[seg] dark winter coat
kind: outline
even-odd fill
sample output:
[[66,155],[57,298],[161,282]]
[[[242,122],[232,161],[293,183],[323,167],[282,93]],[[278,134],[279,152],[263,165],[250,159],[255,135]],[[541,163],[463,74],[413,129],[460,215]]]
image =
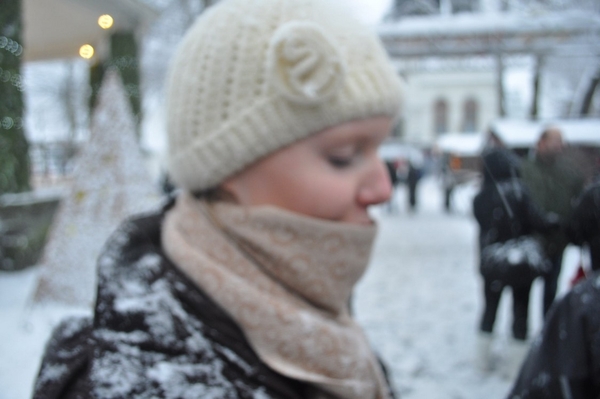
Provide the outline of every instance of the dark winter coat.
[[414,166],[412,162],[409,162],[409,165],[407,177],[407,183],[409,187],[416,187],[418,183],[422,176],[422,171],[419,167]]
[[[523,162],[521,169],[523,179],[530,192],[535,203],[545,212],[551,212],[559,216],[564,224],[569,219],[573,204],[581,193],[584,185],[584,176],[568,155],[564,154],[556,157],[544,159],[538,156],[533,160]],[[561,254],[568,242],[565,232],[561,229],[552,231],[545,235],[545,248],[550,256]]]
[[393,161],[387,160],[389,161],[385,161],[385,163],[390,179],[392,186],[394,187],[398,184],[400,179],[399,178],[397,171],[395,162]]
[[474,214],[480,228],[480,248],[495,243],[501,243],[517,237],[551,229],[553,224],[534,204],[524,184],[518,177],[518,166],[516,158],[508,151],[496,149],[484,154],[483,158],[484,166],[484,179],[481,191],[474,197],[473,208]]
[[596,399],[600,398],[600,272],[595,272],[585,281],[577,285],[549,310],[542,333],[533,344],[508,399]]
[[47,346],[34,390],[34,399],[115,398],[155,398],[184,399],[212,398],[297,399],[314,397],[314,389],[309,385],[283,376],[270,368],[260,360],[235,322],[184,274],[166,258],[161,247],[161,227],[163,212],[125,221],[110,238],[98,262],[98,290],[93,320],[88,318],[76,318],[65,321],[55,330]]
[[582,195],[574,208],[567,231],[570,241],[578,246],[586,243],[589,245],[592,262],[592,268],[595,270],[600,270],[600,183],[596,183],[588,188]]
[[94,319],[71,319],[56,329],[48,345],[35,387],[34,399],[85,398],[303,398],[307,396],[307,385],[280,375],[264,364],[250,347],[242,332],[229,316],[200,290],[164,256],[160,243],[161,215],[156,214],[124,223],[110,238],[99,261],[99,285]]

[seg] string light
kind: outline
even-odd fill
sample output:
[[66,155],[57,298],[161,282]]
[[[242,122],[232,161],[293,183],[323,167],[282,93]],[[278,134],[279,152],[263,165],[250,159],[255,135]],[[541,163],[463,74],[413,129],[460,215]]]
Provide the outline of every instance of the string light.
[[103,29],[110,29],[113,25],[114,21],[111,15],[106,14],[102,15],[98,18],[98,25]]
[[88,44],[82,45],[79,50],[79,54],[82,58],[86,59],[90,59],[93,57],[94,53],[94,49],[91,45]]
[[0,49],[3,49],[10,52],[17,57],[21,55],[23,51],[23,47],[17,42],[5,36],[0,36]]

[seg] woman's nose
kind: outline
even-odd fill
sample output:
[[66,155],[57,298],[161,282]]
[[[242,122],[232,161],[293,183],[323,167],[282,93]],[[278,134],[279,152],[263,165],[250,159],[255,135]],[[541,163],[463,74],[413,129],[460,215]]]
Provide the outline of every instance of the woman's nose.
[[362,206],[374,205],[386,202],[390,199],[392,191],[391,181],[387,170],[382,160],[377,157],[372,160],[368,171],[365,175],[358,193],[358,201]]

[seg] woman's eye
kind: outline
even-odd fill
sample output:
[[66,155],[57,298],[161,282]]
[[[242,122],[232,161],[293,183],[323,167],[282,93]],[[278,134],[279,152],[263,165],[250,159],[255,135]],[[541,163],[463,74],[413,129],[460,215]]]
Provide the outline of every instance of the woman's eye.
[[328,162],[333,166],[337,168],[341,168],[348,167],[352,162],[352,156],[329,156],[328,158]]

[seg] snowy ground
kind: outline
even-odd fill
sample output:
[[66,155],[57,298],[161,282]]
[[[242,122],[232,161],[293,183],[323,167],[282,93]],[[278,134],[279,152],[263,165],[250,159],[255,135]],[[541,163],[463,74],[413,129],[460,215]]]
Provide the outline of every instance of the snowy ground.
[[[396,212],[390,214],[384,206],[374,212],[381,226],[374,253],[373,264],[357,288],[355,296],[355,312],[373,344],[391,368],[394,385],[404,399],[457,399],[504,398],[511,383],[494,374],[480,374],[472,364],[477,321],[481,309],[480,284],[475,265],[476,225],[471,215],[470,202],[476,187],[468,186],[456,191],[454,212],[450,214],[443,212],[441,194],[437,181],[431,177],[424,180],[419,189],[421,203],[417,212],[413,214],[406,212],[404,187],[397,191]],[[56,308],[32,309],[28,302],[39,271],[38,266],[19,272],[0,272],[0,393],[0,399],[22,399],[29,398],[43,347],[53,325],[69,310]],[[501,354],[509,328],[509,298],[504,298],[496,327],[498,337],[497,350]],[[536,284],[532,293],[530,325],[534,331],[539,330],[541,317],[540,286]],[[578,257],[577,249],[569,248],[561,278],[561,292],[565,289]]]
[[[428,178],[419,187],[420,202],[418,212],[410,213],[406,210],[406,193],[404,187],[400,187],[395,198],[396,212],[391,214],[387,208],[377,209],[380,231],[371,266],[357,288],[355,296],[355,316],[365,328],[374,346],[390,367],[395,387],[402,399],[458,399],[505,398],[512,382],[502,378],[498,372],[483,375],[474,365],[477,324],[483,303],[481,283],[476,264],[477,225],[472,215],[471,201],[478,188],[475,184],[463,187],[455,191],[453,213],[443,212],[442,192],[436,179]],[[501,359],[509,337],[510,325],[510,295],[504,294],[495,327],[496,339],[494,350]],[[541,284],[535,282],[530,305],[530,330],[534,335],[541,327]],[[560,292],[564,292],[574,271],[579,254],[577,248],[568,248],[560,284]]]

